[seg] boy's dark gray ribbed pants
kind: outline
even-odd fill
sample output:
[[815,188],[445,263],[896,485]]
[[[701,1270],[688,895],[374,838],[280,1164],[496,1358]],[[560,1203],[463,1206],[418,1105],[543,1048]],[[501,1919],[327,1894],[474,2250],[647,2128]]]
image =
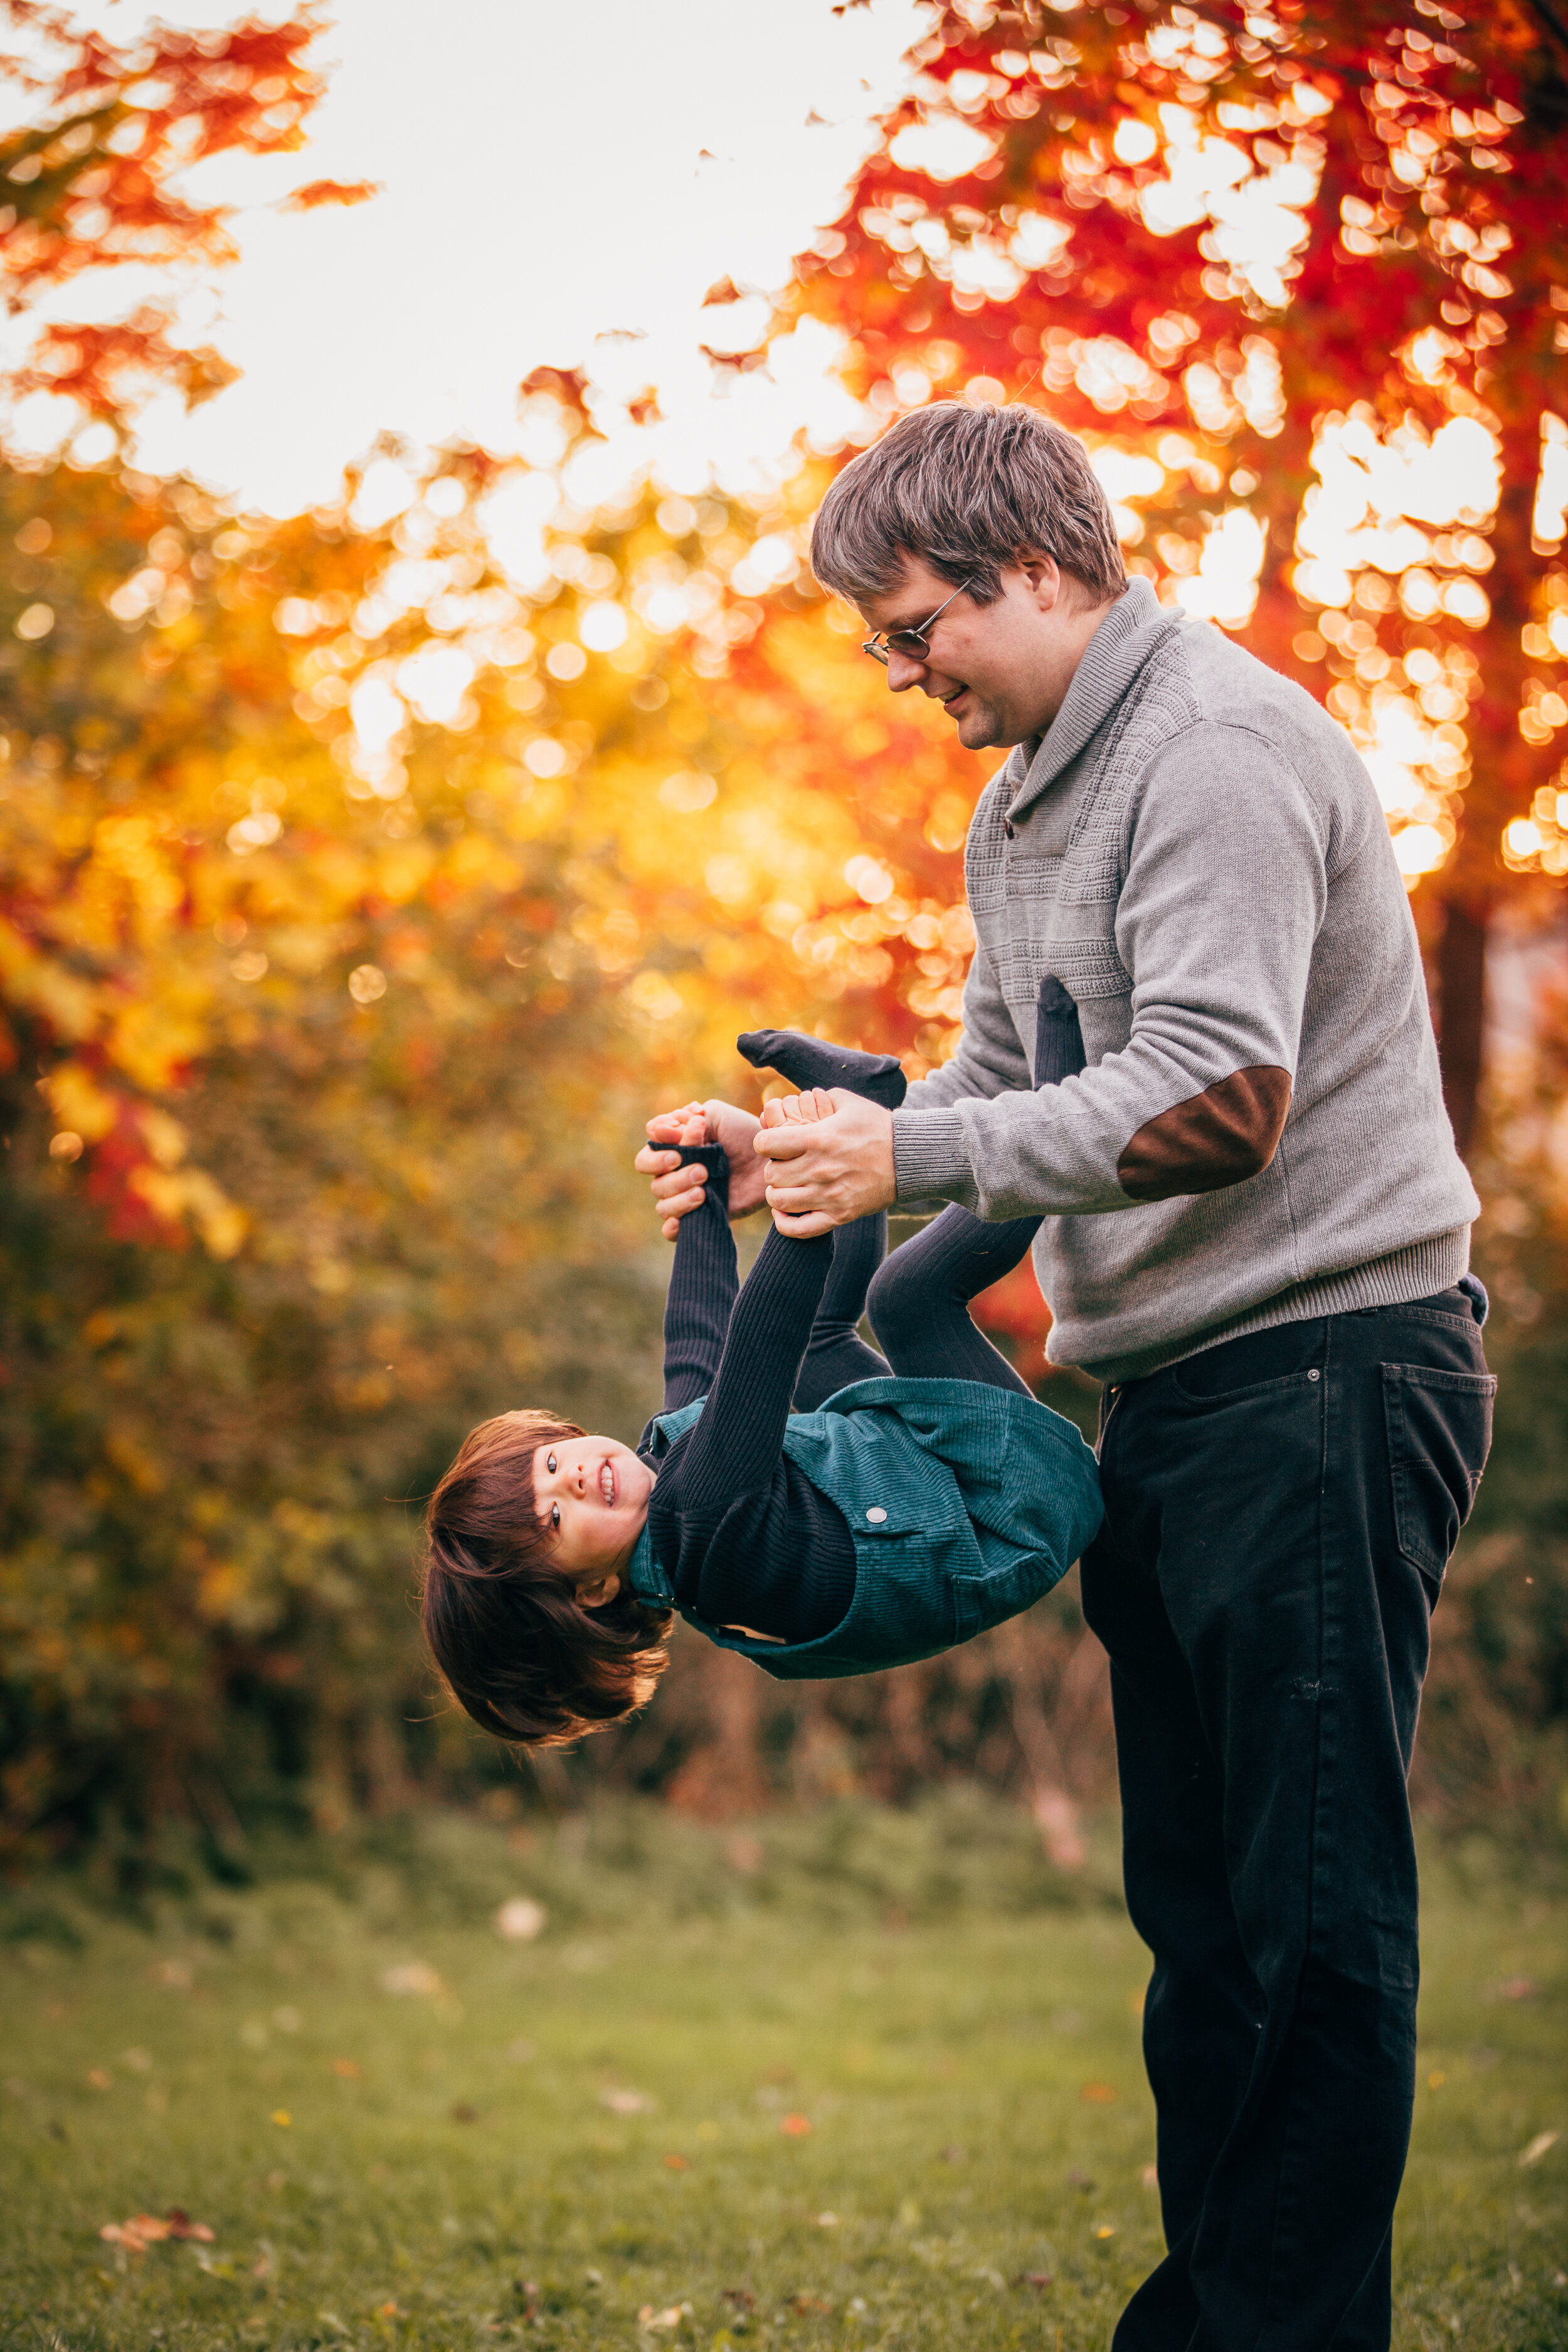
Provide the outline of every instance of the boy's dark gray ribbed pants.
[[1469,1298],[1457,1288],[1416,1304],[1288,1324],[1224,1343],[1104,1397],[1100,1452],[1107,1520],[1081,1564],[1085,1615],[1110,1655],[1130,1910],[1155,1960],[1144,2012],[1144,2053],[1157,2105],[1160,2189],[1168,2252],[1121,2317],[1115,2352],[1386,2352],[1391,2326],[1390,2231],[1407,2149],[1415,2080],[1418,1886],[1406,1788],[1434,1602],[1487,1456],[1493,1391]]

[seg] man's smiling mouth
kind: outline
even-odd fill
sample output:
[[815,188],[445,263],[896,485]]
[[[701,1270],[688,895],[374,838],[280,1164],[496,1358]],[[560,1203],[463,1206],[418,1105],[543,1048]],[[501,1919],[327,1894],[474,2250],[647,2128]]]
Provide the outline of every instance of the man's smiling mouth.
[[613,1508],[617,1499],[617,1484],[613,1465],[607,1458],[601,1465],[598,1482],[602,1498],[607,1507]]

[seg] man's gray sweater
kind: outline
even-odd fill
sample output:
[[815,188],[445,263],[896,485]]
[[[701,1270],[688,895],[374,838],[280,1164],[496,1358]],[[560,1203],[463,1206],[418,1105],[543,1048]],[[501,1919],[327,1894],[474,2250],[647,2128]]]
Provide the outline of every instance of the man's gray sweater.
[[[988,1220],[1045,1213],[1034,1255],[1053,1322],[1047,1354],[1113,1383],[1146,1374],[1216,1341],[1288,1320],[1409,1301],[1452,1286],[1468,1268],[1468,1225],[1479,1209],[1446,1115],[1415,927],[1374,787],[1346,736],[1311,698],[1208,625],[1184,621],[1136,578],[1098,629],[1045,738],[1015,751],[982,796],[968,836],[965,877],[978,940],[965,990],[963,1035],[953,1059],[911,1089],[893,1121],[899,1200],[955,1200]],[[1031,1061],[1041,985],[1054,974],[1077,1001],[1088,1064],[1081,1075],[1034,1092]]]

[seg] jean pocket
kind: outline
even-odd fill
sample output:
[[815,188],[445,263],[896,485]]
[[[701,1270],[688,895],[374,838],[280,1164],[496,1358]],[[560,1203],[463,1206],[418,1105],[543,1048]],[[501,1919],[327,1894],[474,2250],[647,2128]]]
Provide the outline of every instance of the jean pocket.
[[1401,1552],[1428,1577],[1440,1580],[1460,1531],[1469,1515],[1490,1446],[1496,1378],[1489,1374],[1467,1374],[1424,1366],[1386,1363],[1380,1365],[1396,1531]]

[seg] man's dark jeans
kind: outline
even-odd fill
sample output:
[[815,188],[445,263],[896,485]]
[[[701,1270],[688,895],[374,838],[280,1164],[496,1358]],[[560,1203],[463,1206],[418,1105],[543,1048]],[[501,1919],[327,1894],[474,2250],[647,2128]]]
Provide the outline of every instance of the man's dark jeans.
[[1469,1297],[1458,1288],[1412,1305],[1293,1323],[1223,1343],[1105,1396],[1100,1433],[1106,1523],[1081,1564],[1085,1615],[1110,1655],[1130,1911],[1155,1958],[1144,2015],[1144,2052],[1158,2111],[1158,2172],[1168,2253],[1121,2315],[1113,2352],[1384,2352],[1391,2327],[1390,2235],[1413,2113],[1418,1891],[1406,1783],[1439,1581],[1487,1458],[1494,1391]]

